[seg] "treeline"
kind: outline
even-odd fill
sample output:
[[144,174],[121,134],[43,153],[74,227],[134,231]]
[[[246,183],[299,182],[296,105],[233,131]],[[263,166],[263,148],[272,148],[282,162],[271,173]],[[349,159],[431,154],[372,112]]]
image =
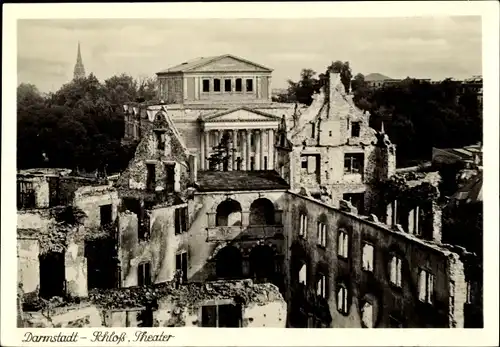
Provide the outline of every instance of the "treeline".
[[275,101],[288,102],[299,102],[307,104],[311,104],[313,93],[326,83],[329,71],[340,73],[342,82],[348,92],[352,87],[353,98],[356,105],[363,110],[369,111],[371,115],[370,124],[373,128],[379,130],[383,121],[385,130],[397,147],[397,158],[399,166],[413,165],[423,160],[431,160],[432,147],[446,148],[466,146],[482,141],[482,106],[475,94],[467,90],[462,93],[459,83],[448,79],[438,83],[430,83],[408,78],[396,84],[392,84],[378,89],[371,88],[360,73],[351,79],[352,73],[348,63],[338,61],[331,64],[324,73],[317,75],[312,69],[303,69],[299,81],[289,81],[288,93],[277,97]]
[[38,167],[58,167],[76,169],[85,172],[95,171],[113,173],[123,170],[132,156],[135,149],[134,144],[122,145],[121,140],[124,134],[123,102],[139,100],[150,100],[155,98],[155,79],[136,80],[125,74],[113,76],[102,83],[91,73],[88,77],[72,81],[62,86],[57,92],[47,95],[42,95],[35,85],[21,83],[17,90],[17,161],[18,169]]

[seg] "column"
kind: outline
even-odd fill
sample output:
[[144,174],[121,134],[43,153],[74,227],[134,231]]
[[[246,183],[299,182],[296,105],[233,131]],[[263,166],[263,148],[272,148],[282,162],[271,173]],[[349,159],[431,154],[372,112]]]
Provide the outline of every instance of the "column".
[[261,168],[261,132],[258,130],[256,130],[255,133],[255,139],[254,139],[256,146],[255,157],[254,155],[255,161],[255,168],[256,170],[260,170]]
[[210,151],[210,131],[205,131],[204,134],[205,139],[204,143],[205,149],[205,155],[203,159],[203,166],[207,171],[209,168],[209,167],[207,159],[209,157]]
[[235,145],[234,140],[235,139],[230,137],[227,144],[228,152],[229,157],[227,165],[228,165],[228,171],[231,171],[236,168],[234,166],[233,168],[234,158],[234,152],[233,150]]
[[241,148],[242,156],[241,169],[243,170],[247,170],[247,142],[248,132],[247,130],[243,130],[241,133],[240,148]]
[[237,152],[239,152],[240,151],[237,145],[238,135],[238,130],[234,129],[232,134],[233,142],[233,148],[234,150],[232,154],[233,155],[232,159],[233,163],[233,170],[237,170],[238,168],[237,155],[238,157]]
[[206,132],[204,132],[202,131],[200,135],[200,170],[204,170],[205,168],[205,138]]
[[269,170],[273,170],[274,168],[274,130],[269,128],[268,133],[268,168]]
[[246,149],[247,147],[246,160],[247,170],[251,170],[251,159],[250,161],[251,155],[251,142],[252,130],[246,130]]

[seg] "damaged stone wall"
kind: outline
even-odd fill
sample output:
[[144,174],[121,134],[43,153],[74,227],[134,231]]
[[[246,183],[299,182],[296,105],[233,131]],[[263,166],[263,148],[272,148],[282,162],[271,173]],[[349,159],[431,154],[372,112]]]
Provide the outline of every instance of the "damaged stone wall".
[[[344,194],[363,193],[371,188],[366,184],[372,179],[378,166],[386,167],[390,165],[389,158],[384,161],[377,157],[374,144],[376,141],[375,130],[369,127],[369,113],[365,113],[356,107],[352,100],[352,95],[347,95],[337,74],[330,74],[330,84],[327,89],[329,94],[323,88],[308,109],[304,110],[291,132],[291,138],[294,145],[294,149],[291,155],[291,167],[293,171],[292,189],[298,191],[302,187],[306,188],[313,194],[324,194],[326,189],[329,200],[334,205],[338,205]],[[363,170],[359,173],[347,173],[344,169],[344,157],[349,154],[363,154]],[[319,155],[320,160],[319,171],[311,175],[308,170],[301,167],[301,155],[309,155],[312,154]],[[359,134],[353,133],[354,124],[359,125]]]
[[[155,164],[155,185],[154,190],[159,191],[163,191],[167,182],[167,172],[164,163],[175,163],[175,191],[180,192],[184,190],[189,182],[189,177],[188,154],[173,130],[169,127],[168,122],[164,121],[165,125],[164,150],[158,149],[158,141],[152,127],[146,131],[137,147],[134,157],[130,162],[128,167],[122,174],[118,180],[117,185],[119,187],[141,190],[146,190],[147,186],[147,164]],[[156,117],[166,117],[162,112],[158,112]]]
[[40,281],[39,264],[39,260],[38,256],[40,252],[39,247],[39,240],[35,238],[18,238],[17,242],[18,272],[18,282],[21,286],[23,293],[31,293],[38,290]]
[[[251,191],[249,192],[205,193],[196,193],[193,201],[191,202],[190,215],[193,216],[190,223],[188,253],[188,278],[193,281],[205,281],[209,279],[213,279],[215,274],[215,265],[214,260],[217,250],[229,244],[238,246],[243,254],[257,244],[259,240],[249,239],[245,239],[245,226],[249,225],[250,209],[251,203],[260,198],[266,198],[274,204],[275,212],[281,216],[281,210],[285,207],[282,202],[285,191]],[[240,204],[242,212],[241,217],[242,233],[229,237],[224,241],[207,242],[207,232],[208,228],[216,228],[215,220],[218,205],[229,198],[236,201]],[[267,239],[263,238],[261,241],[267,244],[271,244],[277,249],[278,253],[284,255],[284,242],[282,238],[273,238]]]
[[[295,254],[307,264],[307,286],[316,291],[317,271],[328,269],[327,280],[328,303],[332,320],[332,327],[361,327],[361,308],[365,302],[370,302],[376,310],[372,318],[375,327],[390,327],[391,317],[397,317],[405,327],[450,327],[450,314],[457,322],[461,321],[460,311],[455,308],[456,318],[450,310],[450,281],[455,281],[455,289],[461,293],[455,292],[456,305],[464,306],[460,295],[463,295],[463,269],[456,265],[452,252],[435,244],[429,243],[407,233],[390,229],[378,221],[376,217],[363,217],[336,209],[315,200],[292,193],[288,193],[287,198],[289,206],[284,219],[293,249],[298,250]],[[433,305],[419,301],[419,269],[424,269],[434,275]],[[393,255],[397,255],[402,261],[402,287],[394,287],[390,281],[390,263]],[[363,271],[363,246],[365,242],[374,246],[373,263],[373,271]],[[347,314],[339,312],[337,302],[337,292],[342,284],[349,290]],[[343,258],[338,255],[338,245],[339,229],[348,234],[348,258]],[[317,220],[327,224],[327,248],[318,247],[317,232]],[[300,213],[306,213],[308,217],[308,227],[305,239],[299,235]],[[297,284],[298,278],[290,264],[289,280],[289,296]],[[296,261],[293,251],[288,256],[291,265]],[[449,271],[450,267],[454,269],[453,279]],[[289,305],[289,312],[293,309]]]
[[25,327],[40,328],[95,328],[103,326],[100,312],[96,306],[86,303],[83,304],[59,308],[51,310],[45,310],[33,312],[25,312],[24,317]]
[[[82,225],[64,226],[56,218],[59,208],[40,209],[25,211],[18,211],[17,225],[19,234],[18,242],[20,246],[18,256],[25,257],[24,245],[22,240],[25,236],[37,239],[40,244],[38,248],[30,248],[29,258],[33,260],[33,265],[29,267],[29,271],[34,271],[34,265],[38,269],[38,256],[50,252],[64,252],[64,261],[66,294],[75,297],[87,297],[87,260],[85,256],[85,240],[100,227],[100,205],[112,204],[113,218],[115,218],[118,201],[117,192],[109,186],[78,187],[74,193],[73,207],[65,207],[69,209],[74,208],[84,215]],[[36,277],[33,273],[33,281],[41,281],[39,272]]]
[[286,304],[277,287],[271,284],[257,284],[248,279],[239,281],[222,281],[206,283],[192,283],[176,287],[173,282],[159,284],[147,287],[124,288],[108,291],[98,291],[91,293],[92,302],[101,310],[105,326],[114,327],[137,326],[137,314],[148,305],[153,305],[153,327],[201,327],[203,323],[201,314],[202,306],[231,304],[241,305],[242,313],[242,327],[277,327],[284,328],[286,321]]
[[154,208],[146,213],[150,214],[149,225],[150,237],[144,240],[139,240],[138,235],[138,230],[137,215],[129,211],[120,213],[119,220],[120,247],[119,252],[119,257],[121,265],[122,279],[122,286],[128,287],[137,285],[139,264],[149,262],[151,267],[151,277],[152,283],[157,283],[172,280],[175,272],[175,256],[177,251],[184,248],[181,236],[175,235],[174,214],[174,210],[185,205],[177,205],[163,208]]

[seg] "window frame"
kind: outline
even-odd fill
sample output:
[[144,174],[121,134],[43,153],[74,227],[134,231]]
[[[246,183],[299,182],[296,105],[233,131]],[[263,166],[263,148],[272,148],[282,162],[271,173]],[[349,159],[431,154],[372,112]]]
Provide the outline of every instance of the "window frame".
[[178,235],[183,234],[187,232],[189,228],[188,223],[188,210],[187,206],[183,206],[175,209],[174,216],[174,223],[175,235]]
[[[148,261],[144,262],[142,262],[138,264],[137,275],[138,280],[137,282],[138,286],[147,286],[152,284],[151,265],[152,264]],[[142,276],[140,276],[141,274],[142,272]]]
[[[364,153],[356,152],[352,152],[354,153],[344,153],[344,163],[343,172],[344,174],[353,175],[357,174],[362,175],[364,171],[365,163],[364,164],[365,158],[365,157]],[[358,160],[359,171],[357,172],[353,169],[357,166],[355,164]],[[349,161],[349,164],[346,168],[346,162]]]
[[[224,78],[224,92],[228,93],[232,92],[232,79],[230,79],[226,78],[225,80]],[[228,81],[229,83],[229,89],[227,88],[228,86]]]
[[[418,277],[418,289],[419,289],[418,293],[419,301],[423,302],[423,303],[432,305],[434,304],[435,288],[435,275],[430,271],[423,268],[419,268]],[[422,278],[422,274],[426,278]],[[425,293],[422,293],[422,288]],[[422,280],[425,282],[422,284]]]
[[[364,241],[362,244],[362,267],[363,271],[374,273],[374,264],[375,264],[374,260],[375,256],[374,257],[375,252],[375,248],[373,244],[369,242]],[[370,247],[371,249],[371,259],[368,260],[370,261],[365,261],[365,247]],[[365,266],[366,264],[371,265],[369,266]]]
[[308,215],[302,212],[299,215],[299,237],[304,238],[304,239],[307,238],[308,220]]
[[351,137],[355,138],[359,138],[361,134],[361,122],[359,121],[355,121],[351,122]]
[[327,284],[327,278],[325,274],[321,272],[319,272],[318,275],[318,279],[316,283],[316,294],[321,297],[325,299],[329,298],[328,297]]
[[350,241],[349,239],[349,235],[346,230],[342,229],[340,229],[338,234],[337,241],[337,256],[342,259],[348,259],[349,257],[349,245]]
[[252,93],[254,92],[253,79],[251,78],[247,78],[245,81],[245,92],[248,93]]
[[[339,284],[336,292],[337,310],[339,312],[344,315],[348,315],[349,313],[349,291],[346,285],[344,284]],[[342,291],[343,295],[340,295]]]
[[317,244],[319,247],[326,248],[327,246],[327,225],[324,223],[320,221],[318,221],[317,224]]
[[[393,287],[402,288],[403,281],[402,280],[403,275],[402,266],[403,262],[403,258],[396,254],[392,254],[391,259],[389,265],[389,275],[390,283]],[[394,268],[396,272],[394,274],[394,278],[393,275],[393,261],[395,261],[395,265]]]
[[[210,93],[211,89],[210,87],[211,83],[210,84],[210,79],[206,78],[204,79],[202,79],[202,93]],[[208,88],[205,88],[206,87]]]
[[[213,82],[213,92],[216,93],[220,93],[222,92],[222,88],[221,79],[219,78],[214,78],[212,84]],[[218,88],[216,88],[217,84],[215,83],[218,83]]]

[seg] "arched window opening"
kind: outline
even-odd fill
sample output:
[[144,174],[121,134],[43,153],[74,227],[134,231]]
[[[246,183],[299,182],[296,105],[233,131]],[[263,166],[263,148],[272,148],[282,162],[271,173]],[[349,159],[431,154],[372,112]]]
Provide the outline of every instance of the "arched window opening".
[[216,226],[237,226],[241,225],[241,210],[242,212],[241,206],[238,201],[232,200],[231,198],[220,203],[217,208],[216,217]]
[[275,225],[275,213],[274,204],[269,200],[265,198],[259,198],[252,203],[250,207],[250,211],[249,222],[250,225]]
[[218,278],[229,279],[236,279],[242,277],[242,256],[240,251],[236,247],[232,246],[226,246],[220,250],[217,254],[216,259],[216,275]]
[[369,302],[365,302],[361,309],[363,327],[368,328],[373,328],[374,326],[374,312],[373,305]]

